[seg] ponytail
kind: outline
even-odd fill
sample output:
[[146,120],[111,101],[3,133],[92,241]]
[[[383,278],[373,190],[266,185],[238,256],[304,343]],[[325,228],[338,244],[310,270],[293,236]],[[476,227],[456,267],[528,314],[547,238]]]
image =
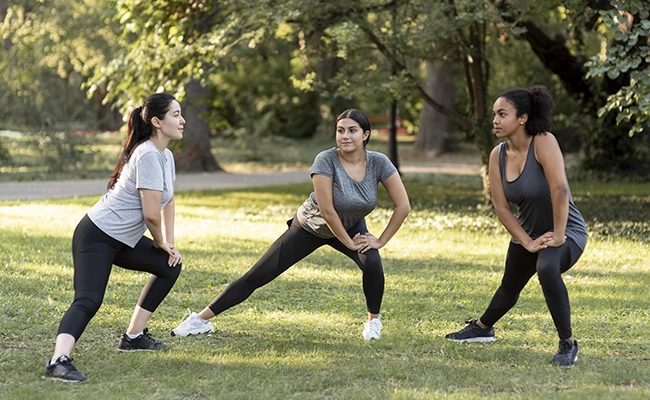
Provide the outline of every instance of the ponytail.
[[515,108],[517,113],[517,117],[527,113],[528,117],[525,126],[526,132],[530,135],[534,136],[540,133],[551,131],[552,125],[551,114],[554,104],[552,97],[544,86],[536,85],[527,89],[517,88],[508,90],[499,96],[504,98],[510,102]]
[[175,99],[172,95],[164,93],[158,93],[148,97],[145,101],[144,105],[136,108],[131,112],[127,122],[127,137],[122,151],[115,168],[109,180],[107,187],[108,190],[113,189],[125,165],[129,160],[137,146],[151,138],[155,134],[151,120],[154,117],[163,120],[171,104]]
[[552,97],[544,86],[531,86],[528,90],[531,101],[532,115],[530,115],[526,125],[526,129],[529,134],[534,135],[544,132],[549,132],[552,128],[552,124],[551,113],[554,107],[554,103]]

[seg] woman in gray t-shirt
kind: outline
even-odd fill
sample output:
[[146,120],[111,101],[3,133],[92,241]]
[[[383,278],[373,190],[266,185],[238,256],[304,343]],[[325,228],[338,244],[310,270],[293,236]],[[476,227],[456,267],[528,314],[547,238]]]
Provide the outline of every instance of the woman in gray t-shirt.
[[[184,123],[179,103],[169,94],[159,93],[148,97],[143,106],[135,109],[129,117],[127,137],[122,154],[108,185],[108,191],[92,208],[80,222],[75,230],[72,242],[74,267],[74,300],[60,322],[53,355],[46,368],[44,377],[71,382],[83,382],[87,377],[72,365],[70,357],[73,348],[90,320],[100,308],[113,264],[127,269],[147,272],[153,274],[142,291],[129,326],[117,346],[120,351],[156,350],[164,348],[164,344],[154,340],[147,332],[146,325],[151,315],[170,291],[180,274],[182,257],[174,245],[174,212],[173,183],[175,176],[173,154],[166,148],[170,141],[182,139]],[[143,235],[148,228],[153,240]]]
[[[551,362],[562,367],[571,367],[577,359],[578,346],[572,334],[568,293],[561,275],[575,264],[583,252],[587,241],[587,232],[584,220],[573,202],[566,176],[563,157],[556,139],[550,132],[553,101],[545,87],[535,85],[529,89],[512,89],[505,92],[495,101],[493,108],[493,125],[497,137],[507,139],[493,149],[490,157],[489,172],[494,207],[500,220],[512,237],[509,245],[503,279],[484,314],[460,331],[445,335],[451,341],[490,342],[495,340],[493,325],[515,305],[521,291],[536,272],[560,340],[558,350]],[[510,202],[517,205],[517,215],[512,214]]]
[[[314,190],[288,223],[289,227],[281,237],[277,239],[255,265],[242,277],[232,283],[211,303],[199,313],[193,313],[172,331],[172,335],[181,336],[212,332],[213,328],[209,319],[245,300],[258,288],[270,282],[296,263],[323,245],[329,245],[355,261],[363,273],[363,289],[366,299],[368,318],[362,333],[364,339],[379,339],[382,326],[379,315],[384,287],[384,277],[382,264],[378,250],[386,244],[398,230],[410,211],[410,206],[407,194],[397,170],[384,154],[365,150],[371,131],[370,122],[360,110],[350,109],[339,115],[336,124],[336,147],[322,152],[316,156],[311,172]],[[395,206],[393,214],[381,235],[377,237],[368,232],[364,219],[376,206],[379,181],[383,184]]]

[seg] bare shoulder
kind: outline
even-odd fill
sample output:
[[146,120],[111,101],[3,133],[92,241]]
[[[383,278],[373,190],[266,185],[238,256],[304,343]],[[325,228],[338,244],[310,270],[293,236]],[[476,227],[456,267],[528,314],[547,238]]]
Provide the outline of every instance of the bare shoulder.
[[543,148],[548,147],[555,148],[559,148],[559,146],[556,137],[550,132],[545,132],[538,134],[535,138],[535,144],[536,148],[539,147]]
[[489,165],[491,166],[497,164],[499,160],[499,155],[501,144],[495,146],[491,151],[489,159]]
[[544,132],[535,136],[535,146],[534,150],[536,159],[543,165],[554,164],[563,165],[562,161],[562,153],[556,138],[551,132]]

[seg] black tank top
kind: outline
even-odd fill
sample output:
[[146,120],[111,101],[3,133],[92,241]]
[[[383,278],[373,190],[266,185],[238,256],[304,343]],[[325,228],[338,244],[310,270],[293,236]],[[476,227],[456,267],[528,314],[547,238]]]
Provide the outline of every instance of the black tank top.
[[[517,206],[516,218],[522,227],[532,239],[536,238],[549,231],[553,231],[553,214],[550,190],[543,168],[535,158],[534,146],[535,136],[530,143],[524,167],[520,175],[512,181],[507,181],[505,172],[506,160],[506,141],[499,145],[499,165],[504,192],[507,200]],[[574,204],[571,193],[569,188],[569,209],[567,225],[565,235],[575,241],[583,251],[587,241],[586,225],[582,216]],[[513,237],[512,241],[517,243]]]

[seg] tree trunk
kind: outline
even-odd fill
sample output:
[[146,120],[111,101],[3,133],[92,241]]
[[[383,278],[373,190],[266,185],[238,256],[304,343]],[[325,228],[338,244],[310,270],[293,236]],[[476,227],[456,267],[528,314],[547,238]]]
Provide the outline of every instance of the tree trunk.
[[[416,151],[422,155],[429,157],[436,157],[448,151],[445,139],[445,135],[453,133],[456,127],[454,122],[434,109],[428,103],[423,102],[419,123],[419,128],[415,144]],[[453,80],[454,76],[451,64],[447,61],[440,60],[426,63],[427,75],[427,79],[425,90],[429,95],[445,107],[449,109],[454,109],[456,100],[456,94],[457,90]]]
[[208,89],[202,86],[198,80],[194,80],[186,85],[186,100],[183,105],[183,113],[186,120],[184,137],[179,144],[174,150],[177,169],[189,172],[206,172],[223,171],[212,154],[211,152],[210,133],[209,127],[205,121],[201,119],[203,114],[207,112],[206,97],[207,99]]
[[424,87],[419,84],[419,80],[411,73],[403,62],[374,33],[371,26],[366,24],[360,24],[360,28],[376,46],[378,50],[388,58],[398,72],[411,81],[413,85],[422,96],[423,100],[436,110],[441,113],[466,130],[474,140],[481,157],[483,186],[486,205],[491,205],[491,196],[489,183],[488,168],[489,156],[493,146],[494,140],[489,123],[486,119],[486,97],[488,77],[488,64],[484,57],[485,29],[485,23],[476,23],[468,26],[468,39],[459,41],[458,44],[465,75],[466,87],[473,114],[473,121],[442,105],[428,94]]
[[123,123],[121,115],[117,109],[114,109],[110,103],[104,105],[104,99],[106,94],[103,90],[97,89],[92,93],[92,101],[95,105],[97,121],[98,125],[97,124],[98,129],[112,131],[118,130]]
[[468,98],[471,102],[474,119],[474,129],[469,132],[473,138],[479,152],[481,160],[481,174],[483,182],[484,197],[486,205],[492,204],[489,176],[489,157],[494,145],[494,139],[489,122],[486,118],[487,112],[487,105],[486,98],[489,73],[489,66],[485,58],[485,23],[473,23],[468,28],[468,38],[464,48],[460,49],[463,59]]

